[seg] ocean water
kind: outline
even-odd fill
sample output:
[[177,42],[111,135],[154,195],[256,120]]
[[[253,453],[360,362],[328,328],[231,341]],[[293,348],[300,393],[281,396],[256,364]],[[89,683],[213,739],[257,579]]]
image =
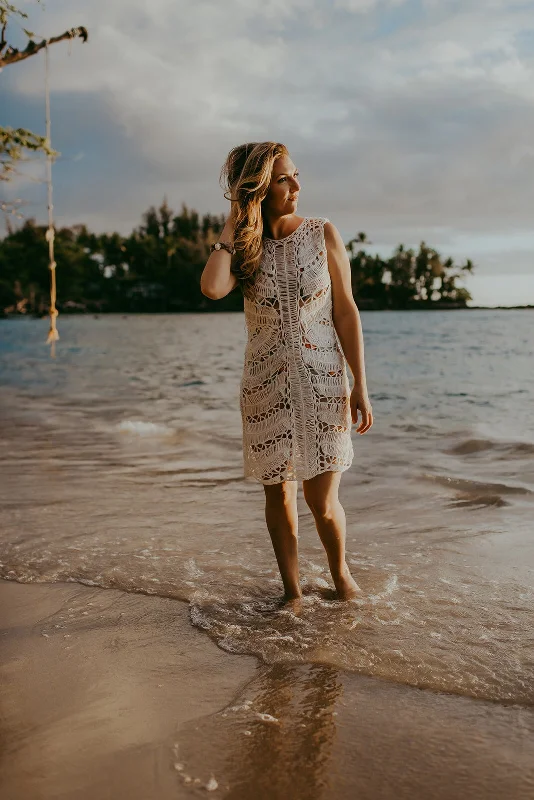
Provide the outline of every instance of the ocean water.
[[325,554],[299,489],[299,547],[304,600],[298,614],[281,603],[282,587],[264,518],[263,486],[243,479],[238,392],[246,335],[242,314],[127,315],[60,317],[56,359],[49,358],[46,320],[0,320],[0,489],[1,495],[0,576],[21,582],[71,581],[169,597],[188,603],[191,621],[225,651],[255,655],[269,665],[323,664],[431,691],[458,694],[505,704],[534,705],[534,424],[533,315],[528,311],[468,310],[443,312],[362,312],[367,377],[375,424],[363,437],[353,432],[355,459],[341,480],[340,497],[346,511],[348,564],[366,596],[349,604],[335,600]]

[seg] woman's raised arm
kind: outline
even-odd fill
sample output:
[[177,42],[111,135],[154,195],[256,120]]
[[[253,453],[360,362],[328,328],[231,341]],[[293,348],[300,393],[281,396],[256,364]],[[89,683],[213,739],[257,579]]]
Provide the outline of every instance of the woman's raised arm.
[[[222,247],[220,250],[212,250],[201,275],[200,286],[203,295],[212,299],[221,299],[231,292],[238,284],[238,278],[230,272],[232,255]],[[232,245],[233,241],[234,231],[233,207],[218,240]]]

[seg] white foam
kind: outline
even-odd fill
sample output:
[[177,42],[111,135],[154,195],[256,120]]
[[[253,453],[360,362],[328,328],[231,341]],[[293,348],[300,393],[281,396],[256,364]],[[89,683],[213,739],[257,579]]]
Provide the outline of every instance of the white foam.
[[384,588],[384,591],[373,595],[370,595],[368,599],[373,603],[379,600],[383,599],[391,594],[394,590],[398,588],[398,578],[396,574],[389,577]]
[[124,420],[115,427],[121,433],[127,433],[140,436],[155,436],[170,435],[174,432],[173,429],[168,426],[161,424],[139,420]]
[[[201,577],[204,574],[202,569],[198,567],[194,558],[190,557],[183,565],[190,577],[195,578]],[[194,585],[193,583],[188,585]]]
[[278,719],[271,715],[267,713],[257,712],[256,716],[260,719],[265,722],[274,723],[278,723],[279,721]]

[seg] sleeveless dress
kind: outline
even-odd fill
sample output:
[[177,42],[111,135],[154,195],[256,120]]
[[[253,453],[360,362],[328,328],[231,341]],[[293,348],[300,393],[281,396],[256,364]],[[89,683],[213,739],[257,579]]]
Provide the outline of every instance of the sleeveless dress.
[[240,386],[240,405],[243,427],[243,460],[244,476],[267,485],[289,480],[307,480],[324,471],[344,471],[351,466],[354,455],[351,434],[350,390],[345,358],[333,323],[331,285],[324,234],[325,217],[306,217],[290,235],[277,240],[264,237],[261,261],[254,283],[254,301],[244,297],[245,323],[248,339],[245,350],[243,373]]

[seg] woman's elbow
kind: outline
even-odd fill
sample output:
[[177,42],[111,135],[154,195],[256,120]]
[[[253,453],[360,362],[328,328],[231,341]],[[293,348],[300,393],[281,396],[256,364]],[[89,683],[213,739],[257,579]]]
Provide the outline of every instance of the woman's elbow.
[[201,284],[200,286],[201,292],[205,297],[212,299],[217,299],[213,297],[213,292]]
[[231,276],[230,281],[224,286],[219,285],[217,288],[215,286],[203,283],[201,279],[200,285],[201,291],[203,295],[211,299],[216,300],[224,298],[237,287],[238,281],[235,276]]
[[223,298],[226,295],[216,290],[212,287],[206,287],[201,284],[201,291],[204,296],[210,299],[214,300],[218,300]]
[[200,281],[200,289],[202,294],[206,297],[213,299],[219,299],[219,295],[214,286],[209,283],[208,281],[204,280],[204,275],[202,275]]

